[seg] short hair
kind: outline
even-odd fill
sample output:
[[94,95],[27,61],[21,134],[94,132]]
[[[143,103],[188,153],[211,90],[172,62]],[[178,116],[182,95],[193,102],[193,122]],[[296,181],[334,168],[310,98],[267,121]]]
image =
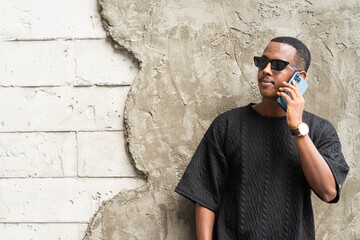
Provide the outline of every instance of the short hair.
[[304,70],[306,73],[310,65],[311,59],[311,55],[309,50],[304,43],[299,40],[295,38],[291,37],[281,36],[283,37],[278,37],[274,38],[269,42],[275,42],[287,44],[292,46],[296,49],[296,53],[295,58],[296,62],[303,65],[304,66]]

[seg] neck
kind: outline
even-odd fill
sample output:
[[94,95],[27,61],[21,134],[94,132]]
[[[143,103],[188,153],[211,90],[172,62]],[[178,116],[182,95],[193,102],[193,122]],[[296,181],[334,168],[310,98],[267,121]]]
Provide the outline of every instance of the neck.
[[261,102],[259,104],[253,105],[254,110],[260,114],[261,115],[267,117],[281,117],[286,115],[286,113],[280,106],[277,101],[277,99],[269,99],[263,98]]

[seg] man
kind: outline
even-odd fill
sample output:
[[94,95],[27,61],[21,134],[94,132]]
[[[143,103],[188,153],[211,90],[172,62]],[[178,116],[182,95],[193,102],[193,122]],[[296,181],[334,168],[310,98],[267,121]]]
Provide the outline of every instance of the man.
[[[262,99],[260,103],[234,109],[222,114],[215,119],[205,134],[175,191],[196,203],[196,226],[198,239],[315,239],[315,234],[310,189],[325,202],[334,203],[339,200],[340,191],[349,169],[344,159],[338,137],[332,125],[327,121],[303,110],[305,102],[297,84],[291,85],[287,83],[294,73],[298,71],[305,80],[311,59],[309,49],[299,40],[289,37],[279,37],[271,40],[260,57],[253,58],[258,69],[258,83]],[[287,102],[287,112],[276,101],[281,95]]]

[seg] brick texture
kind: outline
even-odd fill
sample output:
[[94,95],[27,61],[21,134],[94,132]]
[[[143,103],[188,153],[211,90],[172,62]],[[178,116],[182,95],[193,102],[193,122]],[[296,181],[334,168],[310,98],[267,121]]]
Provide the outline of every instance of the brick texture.
[[1,161],[0,168],[0,178],[23,177],[77,177],[76,134],[72,132],[58,133],[51,133],[35,132],[33,133],[0,133],[0,157]]
[[2,224],[0,222],[0,231],[2,236],[6,236],[5,239],[22,240],[36,239],[56,240],[77,240],[82,238],[83,233],[87,229],[87,224],[83,224],[65,223],[61,224],[47,223],[35,223],[37,224],[29,223],[18,223],[12,224],[8,223]]
[[88,176],[92,177],[111,176],[123,176],[134,177],[136,174],[133,167],[130,163],[130,157],[127,151],[124,139],[123,132],[117,132],[82,132],[78,133],[78,156],[79,176],[85,177]]
[[0,33],[3,39],[38,39],[43,40],[59,38],[104,38],[106,35],[102,27],[98,10],[97,3],[95,0],[64,0],[60,1],[52,0],[34,0],[30,1],[24,0],[17,0],[13,1],[1,1],[1,9],[0,20],[1,24]]
[[102,25],[96,0],[36,0],[32,1],[31,0],[0,1],[0,157],[0,240],[45,239],[79,240],[83,238],[88,224],[103,202],[112,198],[121,191],[139,187],[146,183],[136,173],[132,165],[124,137],[123,115],[125,102],[131,84],[138,72],[138,65],[131,54],[115,49],[107,37]]
[[96,40],[86,40],[66,41],[62,40],[54,41],[14,41],[2,42],[0,45],[0,75],[2,76],[0,82],[2,86],[64,86],[68,85],[79,86],[104,85],[130,85],[136,75],[138,70],[131,56],[124,52],[114,49],[109,41],[105,39],[100,39]]
[[[71,87],[53,87],[51,88],[0,88],[0,126],[0,131],[4,132],[17,131],[71,131],[89,130],[93,131],[104,130],[123,130],[123,116],[124,106],[129,87],[83,87],[79,88]],[[13,101],[8,101],[10,95]]]
[[111,198],[122,190],[130,189],[138,187],[143,184],[142,180],[134,178],[39,178],[23,179],[0,179],[0,187],[1,191],[0,202],[0,214],[1,212],[0,222],[4,223],[8,222],[10,223],[33,222],[37,223],[41,222],[45,223],[49,222],[68,223],[74,222],[87,223],[100,206],[102,202]]

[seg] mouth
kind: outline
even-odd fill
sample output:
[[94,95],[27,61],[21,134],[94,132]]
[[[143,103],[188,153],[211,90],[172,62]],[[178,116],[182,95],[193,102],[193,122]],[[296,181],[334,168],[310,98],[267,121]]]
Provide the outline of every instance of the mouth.
[[275,85],[275,82],[272,80],[268,78],[261,78],[259,82],[264,85]]

